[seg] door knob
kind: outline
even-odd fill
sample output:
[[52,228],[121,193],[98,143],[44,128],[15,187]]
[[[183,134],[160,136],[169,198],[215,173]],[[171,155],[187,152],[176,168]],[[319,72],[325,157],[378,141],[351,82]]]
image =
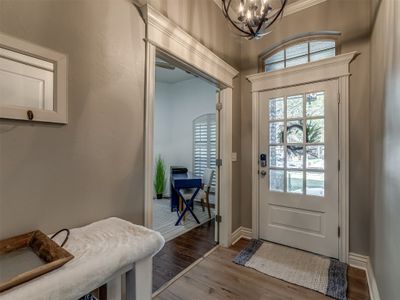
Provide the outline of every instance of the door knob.
[[266,176],[267,172],[264,170],[263,169],[260,173],[262,177]]

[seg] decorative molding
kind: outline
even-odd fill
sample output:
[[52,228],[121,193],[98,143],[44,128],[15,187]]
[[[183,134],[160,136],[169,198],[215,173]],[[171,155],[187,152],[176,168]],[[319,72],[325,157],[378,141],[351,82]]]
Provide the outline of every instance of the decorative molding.
[[290,4],[285,8],[284,13],[284,17],[297,13],[301,11],[317,5],[327,1],[328,0],[299,0],[295,2],[291,4]]
[[219,115],[219,125],[220,157],[223,163],[220,168],[219,201],[222,220],[219,227],[220,231],[219,238],[220,245],[227,247],[231,246],[232,206],[232,88],[233,79],[239,72],[233,68],[167,18],[150,6],[147,5],[141,8],[146,24],[146,68],[145,105],[145,184],[145,202],[144,223],[146,227],[152,228],[152,215],[153,193],[152,181],[153,159],[153,142],[155,87],[155,60],[157,55],[173,60],[176,64],[181,65],[199,75],[215,83],[220,89],[219,95],[223,107]]
[[314,62],[312,62],[296,66],[270,72],[263,72],[247,76],[247,78],[252,84],[251,92],[258,92],[283,87],[287,87],[302,84],[328,80],[350,75],[349,64],[360,53],[356,52],[352,52],[340,55]]
[[216,80],[226,87],[233,87],[233,78],[237,76],[239,72],[220,58],[210,50],[174,23],[151,6],[147,4],[141,8],[145,20],[147,24],[147,40],[156,46],[161,48],[182,61],[202,71],[206,75]]
[[259,169],[258,167],[259,159],[259,111],[260,107],[259,102],[259,92],[253,92],[252,95],[252,154],[251,163],[252,185],[252,234],[253,238],[258,239],[259,237],[259,179],[258,175]]
[[144,226],[152,229],[153,221],[153,171],[154,167],[153,163],[154,155],[154,129],[155,83],[155,71],[156,49],[151,43],[146,43],[146,65],[145,74],[146,78],[145,95],[145,152],[145,177],[144,196],[145,200],[144,205]]
[[220,91],[220,101],[222,104],[222,109],[219,114],[219,133],[220,131],[219,140],[219,149],[220,157],[222,160],[222,166],[219,167],[220,172],[219,181],[219,214],[223,217],[219,227],[220,233],[220,244],[225,247],[229,247],[231,245],[232,219],[232,158],[231,160],[232,152],[232,92],[233,92],[231,88],[226,88]]
[[232,239],[231,237],[232,242],[232,246],[233,245],[243,238],[246,239],[252,239],[252,232],[251,228],[241,226],[235,230],[232,234]]
[[374,273],[371,262],[369,257],[355,253],[350,252],[348,262],[350,266],[364,270],[366,273],[367,280],[368,282],[369,292],[371,300],[381,300],[377,285]]
[[360,269],[366,270],[367,269],[368,261],[369,260],[368,256],[361,255],[356,253],[350,252],[349,255],[348,264],[353,267]]
[[[349,245],[350,234],[349,229],[349,209],[349,180],[350,182],[349,171],[350,159],[349,155],[350,151],[349,147],[350,143],[350,138],[349,131],[350,133],[349,108],[350,104],[349,79],[349,65],[346,67],[348,74],[344,74],[338,78],[339,114],[339,158],[340,163],[339,178],[339,225],[341,233],[339,240],[339,259],[344,262],[348,263]],[[348,59],[348,65],[352,61],[351,56]],[[358,54],[354,54],[353,59]]]

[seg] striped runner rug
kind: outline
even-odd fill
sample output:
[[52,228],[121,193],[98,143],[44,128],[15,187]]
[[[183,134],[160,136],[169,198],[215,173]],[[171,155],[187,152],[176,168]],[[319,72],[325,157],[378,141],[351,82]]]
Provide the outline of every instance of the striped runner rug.
[[251,240],[248,246],[240,252],[234,261],[237,264],[251,268],[268,275],[297,285],[311,289],[338,300],[346,300],[347,288],[347,264],[341,262],[337,260],[292,248],[272,243],[258,240]]

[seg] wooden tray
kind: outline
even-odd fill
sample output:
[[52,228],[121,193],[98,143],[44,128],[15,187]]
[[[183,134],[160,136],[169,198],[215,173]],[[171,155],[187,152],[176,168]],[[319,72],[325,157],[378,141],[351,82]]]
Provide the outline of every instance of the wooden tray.
[[61,266],[73,258],[72,255],[40,231],[39,230],[28,233],[0,241],[0,293],[11,288],[51,271]]

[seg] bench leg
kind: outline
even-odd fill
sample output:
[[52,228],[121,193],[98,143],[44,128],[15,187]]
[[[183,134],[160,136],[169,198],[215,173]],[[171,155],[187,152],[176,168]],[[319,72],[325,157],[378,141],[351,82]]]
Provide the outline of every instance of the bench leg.
[[152,257],[149,257],[135,263],[135,265],[133,269],[126,273],[126,296],[127,300],[152,300]]
[[121,300],[122,295],[121,290],[121,276],[117,276],[108,282],[107,283],[107,300]]

